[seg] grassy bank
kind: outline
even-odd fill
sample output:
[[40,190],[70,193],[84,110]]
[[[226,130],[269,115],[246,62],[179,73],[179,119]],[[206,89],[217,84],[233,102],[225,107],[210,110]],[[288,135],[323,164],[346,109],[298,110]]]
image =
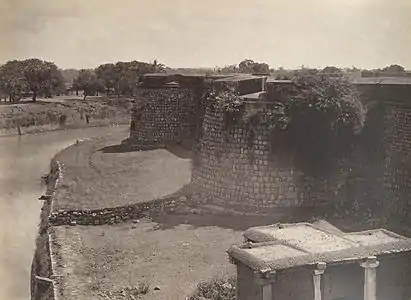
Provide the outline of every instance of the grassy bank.
[[113,125],[128,124],[133,101],[133,99],[127,98],[120,98],[94,97],[84,100],[79,97],[67,96],[65,97],[58,97],[51,99],[41,99],[35,103],[27,101],[22,101],[16,104],[1,103],[0,108],[0,135],[5,135],[24,134],[64,129]]

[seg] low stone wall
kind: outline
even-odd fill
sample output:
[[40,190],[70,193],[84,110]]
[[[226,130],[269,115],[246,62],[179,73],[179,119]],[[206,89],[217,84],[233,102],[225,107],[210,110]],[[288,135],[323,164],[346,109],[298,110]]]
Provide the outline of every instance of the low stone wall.
[[137,89],[136,101],[132,114],[132,121],[130,129],[130,137],[127,144],[144,146],[163,145],[169,142],[173,142],[182,140],[190,136],[192,131],[195,126],[195,111],[194,90],[186,87],[174,87],[141,87]]
[[176,210],[181,207],[185,207],[185,202],[180,200],[184,199],[184,191],[182,190],[174,194],[150,201],[126,206],[95,210],[90,210],[60,211],[56,213],[52,213],[50,217],[50,226],[71,225],[94,225],[113,224],[141,218],[151,214],[160,213],[165,211]]

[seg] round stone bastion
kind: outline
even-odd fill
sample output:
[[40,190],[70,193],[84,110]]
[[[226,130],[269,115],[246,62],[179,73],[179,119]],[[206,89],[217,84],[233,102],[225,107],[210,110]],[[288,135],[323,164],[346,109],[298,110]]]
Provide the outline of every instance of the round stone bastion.
[[[273,143],[270,139],[270,130],[259,124],[251,129],[242,122],[238,122],[227,127],[225,126],[224,113],[220,108],[216,107],[211,103],[207,103],[202,129],[197,160],[194,165],[191,183],[195,190],[196,197],[206,204],[213,205],[232,210],[257,213],[262,212],[267,212],[271,209],[297,207],[302,205],[307,195],[307,189],[305,184],[300,184],[302,178],[301,173],[294,168],[291,159],[284,155],[276,154],[272,151]],[[246,109],[259,104],[246,104]],[[250,139],[251,130],[253,131]]]

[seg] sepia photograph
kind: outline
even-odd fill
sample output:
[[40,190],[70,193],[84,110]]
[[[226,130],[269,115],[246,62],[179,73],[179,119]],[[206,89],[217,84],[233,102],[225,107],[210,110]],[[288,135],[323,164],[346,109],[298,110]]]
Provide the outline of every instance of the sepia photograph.
[[411,0],[173,0],[0,0],[0,300],[411,300]]

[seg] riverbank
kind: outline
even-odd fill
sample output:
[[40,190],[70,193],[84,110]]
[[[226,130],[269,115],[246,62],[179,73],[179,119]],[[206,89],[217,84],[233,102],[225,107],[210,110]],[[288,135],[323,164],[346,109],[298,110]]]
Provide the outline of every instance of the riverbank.
[[63,96],[50,99],[40,99],[35,103],[24,101],[14,104],[0,104],[0,136],[8,136],[12,135],[37,133],[60,130],[65,130],[92,127],[129,124],[129,118],[134,99],[128,98],[91,97],[86,100],[82,100],[82,98],[73,96]]

